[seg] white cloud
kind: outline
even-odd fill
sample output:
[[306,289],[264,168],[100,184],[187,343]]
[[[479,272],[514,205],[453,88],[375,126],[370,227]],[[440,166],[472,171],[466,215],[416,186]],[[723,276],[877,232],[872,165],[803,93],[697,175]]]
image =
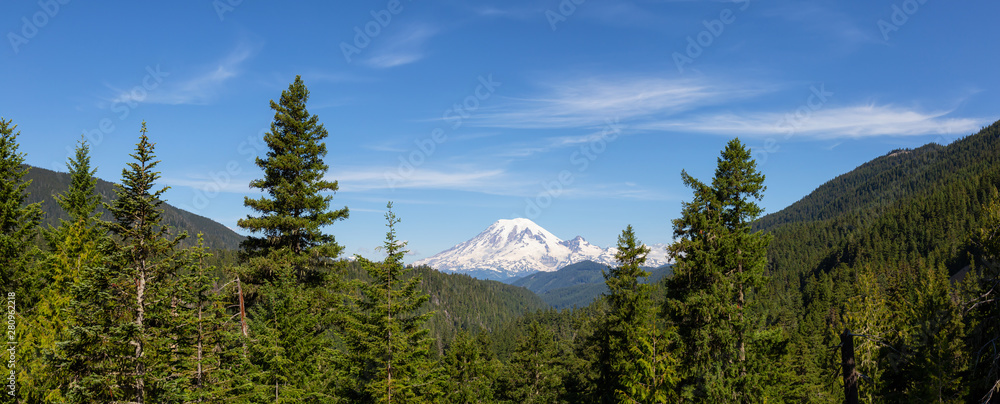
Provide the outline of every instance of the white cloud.
[[171,177],[165,177],[160,180],[164,184],[173,187],[187,187],[197,189],[206,192],[214,193],[219,192],[226,193],[255,194],[261,191],[249,188],[250,179],[237,179],[228,177],[214,178],[202,175],[191,175],[183,178]]
[[803,108],[797,112],[757,112],[740,114],[724,113],[701,115],[689,118],[669,119],[637,125],[638,129],[705,133],[729,136],[772,136],[781,135],[822,139],[871,137],[876,136],[906,136],[936,134],[967,134],[978,130],[986,120],[948,116],[952,111],[940,111],[926,112],[889,105],[868,104],[842,107],[826,107],[813,112]]
[[377,47],[365,61],[367,65],[377,68],[389,68],[413,63],[422,59],[425,55],[424,49],[426,41],[436,34],[437,30],[427,25],[410,25],[394,36],[385,39],[385,43]]
[[246,43],[241,43],[225,57],[206,68],[200,73],[184,77],[181,72],[169,70],[169,67],[163,66],[166,75],[156,87],[145,91],[122,90],[111,88],[119,94],[109,101],[111,104],[120,103],[141,103],[179,105],[185,104],[202,105],[206,104],[216,97],[226,83],[240,74],[241,70],[241,65],[255,53],[254,47]]
[[507,128],[574,128],[603,126],[606,119],[617,118],[623,121],[643,117],[672,115],[702,106],[727,102],[760,94],[762,90],[746,87],[740,88],[699,79],[665,79],[654,77],[641,77],[637,78],[613,79],[590,78],[549,83],[545,92],[537,97],[514,100],[507,105],[500,107],[500,112],[479,112],[466,121],[475,126]]
[[328,180],[337,180],[343,192],[360,192],[383,189],[440,189],[490,193],[494,194],[507,183],[505,171],[500,169],[478,170],[465,168],[442,171],[423,168],[408,170],[397,167],[368,167],[362,168],[342,170],[330,175]]

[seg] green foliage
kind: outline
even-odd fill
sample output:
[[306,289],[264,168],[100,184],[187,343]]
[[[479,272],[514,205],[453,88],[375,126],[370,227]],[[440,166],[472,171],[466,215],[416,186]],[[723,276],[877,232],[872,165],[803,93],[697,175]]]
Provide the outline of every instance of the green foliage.
[[[62,208],[70,214],[71,221],[61,220],[58,228],[50,229],[44,233],[49,249],[43,261],[39,262],[33,277],[40,290],[38,303],[26,315],[26,331],[22,335],[21,352],[26,356],[42,359],[53,354],[57,340],[64,337],[67,327],[66,309],[70,299],[70,286],[79,278],[82,267],[99,264],[102,258],[100,247],[105,237],[96,214],[98,199],[94,193],[94,180],[89,161],[89,148],[82,140],[76,149],[76,155],[67,162],[72,180],[68,189],[56,198]],[[51,361],[38,360],[26,362],[21,379],[23,397],[30,401],[62,401],[58,386],[61,378],[52,376],[58,374]]]
[[[134,155],[113,195],[109,184],[94,179],[87,144],[81,141],[65,175],[25,166],[12,122],[0,119],[0,255],[3,283],[17,292],[19,402],[251,402],[541,402],[843,402],[836,345],[844,327],[854,333],[863,402],[993,402],[1000,396],[1000,306],[996,297],[1000,282],[1000,164],[1000,122],[951,145],[894,151],[831,181],[787,209],[756,221],[764,179],[738,139],[726,145],[710,185],[681,174],[694,195],[674,222],[676,266],[649,273],[642,266],[646,252],[629,225],[619,238],[617,266],[604,272],[586,263],[519,281],[530,289],[403,265],[406,244],[398,241],[390,203],[384,260],[335,261],[341,246],[319,229],[347,216],[347,210],[327,210],[337,183],[323,181],[326,131],[304,108],[308,93],[298,78],[276,104],[267,158],[258,159],[266,177],[253,183],[269,195],[246,203],[262,215],[242,222],[260,237],[245,243],[238,267],[233,250],[210,253],[205,246],[227,245],[223,235],[200,237],[183,251],[175,227],[199,228],[192,215],[172,216],[157,187],[156,159],[144,125]],[[41,211],[31,202],[49,199],[44,240],[36,237]],[[548,307],[532,290],[568,303],[562,312]]]
[[560,356],[560,350],[555,337],[549,329],[537,322],[532,322],[526,334],[522,337],[509,362],[501,383],[501,399],[505,402],[531,404],[553,403],[566,402],[560,399],[564,393],[563,382],[564,376]]
[[[166,240],[168,229],[161,224],[160,198],[165,189],[152,192],[159,174],[153,170],[157,164],[144,122],[132,161],[123,172],[122,184],[117,189],[118,198],[107,208],[116,220],[105,225],[113,236],[101,261],[80,269],[80,281],[74,284],[69,309],[72,322],[66,340],[58,344],[56,367],[70,375],[69,383],[63,386],[64,394],[71,402],[126,400],[138,402],[177,402],[183,398],[183,389],[168,359],[177,354],[170,343],[176,319],[176,301],[169,299],[174,274],[173,249],[180,239]],[[81,217],[88,216],[84,210]]]
[[489,335],[482,331],[475,336],[463,331],[458,333],[450,345],[441,365],[447,374],[447,380],[444,384],[444,402],[461,403],[474,403],[493,402],[496,388],[497,374],[501,368],[501,364],[493,352]]
[[332,299],[324,288],[311,286],[297,281],[297,255],[286,249],[272,251],[267,257],[252,257],[244,265],[243,272],[272,271],[272,277],[263,283],[255,286],[257,297],[254,304],[248,310],[249,339],[246,356],[252,367],[248,368],[246,377],[252,388],[248,395],[251,402],[266,402],[295,403],[305,401],[323,401],[330,398],[327,384],[331,381],[332,359],[327,349],[329,345],[328,334],[332,326]]
[[[503,324],[527,313],[543,309],[547,305],[537,295],[525,289],[490,280],[479,280],[464,274],[443,273],[427,267],[415,267],[412,272],[421,278],[420,289],[429,296],[428,303],[419,308],[417,314],[432,312],[437,313],[428,320],[429,335],[436,343],[437,349],[431,351],[431,356],[443,356],[445,343],[452,340],[462,331],[472,333],[497,331]],[[370,281],[366,274],[352,278],[364,281]]]
[[33,244],[41,214],[38,204],[24,204],[28,196],[27,188],[31,182],[24,179],[29,169],[23,166],[24,154],[18,151],[17,138],[20,134],[10,120],[0,119],[0,284],[17,294],[18,304],[23,308],[30,308],[34,303],[33,292],[39,286],[31,284],[33,278],[27,275],[36,252]]
[[[909,399],[923,394],[910,381],[955,380],[949,371],[929,379],[927,372],[912,372],[922,356],[949,352],[947,358],[968,358],[968,366],[952,365],[968,390],[966,401],[981,400],[1000,377],[988,376],[992,354],[989,347],[997,332],[978,317],[989,318],[989,304],[976,304],[994,284],[973,279],[997,279],[987,273],[988,252],[968,236],[988,227],[986,209],[1000,179],[1000,167],[994,160],[1000,149],[1000,122],[947,146],[931,145],[912,150],[899,150],[872,161],[821,186],[809,196],[782,211],[759,220],[755,228],[770,230],[775,237],[768,252],[771,278],[769,303],[762,308],[769,318],[793,332],[791,347],[807,360],[795,365],[797,398],[827,402],[836,401],[841,393],[832,372],[840,363],[831,359],[827,346],[838,344],[834,337],[846,326],[862,328],[854,333],[878,335],[880,343],[865,341],[858,346],[869,371],[881,380],[875,386],[862,384],[861,394],[873,401]],[[945,294],[957,295],[956,286],[948,286],[949,292],[937,289],[935,297],[917,295],[915,291],[929,287],[921,282],[922,278],[946,276],[966,291],[957,313],[943,303],[930,305],[930,301],[944,302]],[[958,330],[958,320],[969,337],[961,348],[942,343],[940,335],[954,335]],[[962,389],[945,387],[953,382],[941,382],[941,391],[933,396],[947,400],[961,394]],[[934,309],[934,315],[916,312]]]
[[759,384],[754,379],[761,375],[748,372],[752,360],[767,360],[747,348],[750,337],[760,327],[753,297],[765,287],[766,250],[770,238],[759,232],[751,233],[751,223],[762,211],[751,199],[760,199],[764,190],[764,176],[758,172],[748,150],[736,138],[730,142],[722,153],[711,186],[707,185],[682,172],[683,182],[694,191],[694,200],[684,203],[681,217],[674,220],[674,236],[679,240],[669,249],[675,260],[674,275],[666,280],[667,296],[664,312],[670,325],[676,329],[680,338],[681,361],[687,373],[683,382],[686,396],[715,401],[750,401],[762,395]]
[[263,137],[269,148],[266,158],[257,158],[256,163],[264,172],[264,178],[251,181],[250,186],[264,191],[268,195],[255,199],[246,197],[244,204],[261,215],[240,219],[237,225],[253,233],[263,233],[263,237],[249,236],[244,243],[244,251],[248,254],[266,255],[269,251],[286,248],[295,254],[307,252],[318,260],[338,258],[343,248],[336,243],[333,236],[322,232],[321,228],[348,217],[348,208],[330,211],[329,206],[333,196],[321,194],[327,191],[336,192],[339,184],[323,179],[328,167],[323,160],[327,152],[324,140],[328,134],[316,115],[310,115],[305,106],[310,94],[299,75],[281,95],[280,102],[271,101],[270,106],[275,112],[270,131]]
[[966,301],[963,308],[969,328],[968,343],[971,356],[970,397],[983,402],[990,402],[1000,396],[1000,350],[997,343],[1000,332],[1000,300],[996,297],[1000,289],[1000,198],[994,189],[983,213],[982,226],[972,234],[971,241],[978,253],[979,258],[975,262],[966,283]]
[[668,351],[669,342],[653,324],[653,311],[651,293],[653,286],[640,282],[640,278],[648,278],[649,274],[642,267],[650,250],[636,239],[631,224],[619,235],[616,256],[617,266],[608,269],[604,276],[609,291],[606,295],[609,309],[602,331],[606,339],[609,364],[600,367],[607,370],[600,384],[602,402],[615,402],[614,397],[624,402],[665,402],[676,384],[676,371],[673,357]]
[[431,365],[428,356],[431,340],[427,338],[428,330],[423,326],[433,313],[418,314],[419,309],[428,301],[428,295],[420,290],[421,277],[412,275],[413,269],[402,266],[402,261],[405,254],[405,243],[397,239],[395,226],[399,221],[392,211],[392,202],[387,205],[386,221],[388,229],[383,247],[387,256],[383,262],[374,262],[358,255],[358,260],[371,278],[371,282],[354,282],[351,294],[347,295],[349,303],[342,319],[344,344],[347,348],[343,365],[347,370],[346,398],[354,402],[368,403],[377,402],[421,402],[438,393],[434,387],[437,375],[428,373]]
[[[216,251],[216,258],[221,258],[220,250],[236,251],[244,238],[229,228],[208,218],[192,213],[164,203],[161,207],[163,211],[162,216],[163,223],[170,228],[171,235],[177,235],[186,232],[190,234],[204,233],[206,246]],[[61,207],[55,197],[65,192],[74,180],[70,173],[55,172],[41,167],[31,167],[24,178],[31,181],[27,189],[30,193],[26,201],[30,203],[39,203],[43,214],[41,225],[58,228],[62,221],[74,221],[69,213]],[[116,184],[96,178],[94,192],[99,201],[109,203],[116,198]],[[101,220],[106,221],[115,220],[103,205],[99,203],[97,210]],[[189,237],[181,242],[182,247],[193,247],[197,241]]]

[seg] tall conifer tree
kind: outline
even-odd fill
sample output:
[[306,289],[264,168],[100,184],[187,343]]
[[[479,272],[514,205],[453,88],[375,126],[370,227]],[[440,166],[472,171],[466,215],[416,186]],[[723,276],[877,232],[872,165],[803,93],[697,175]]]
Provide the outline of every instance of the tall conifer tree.
[[603,367],[608,374],[601,378],[602,402],[664,402],[676,376],[673,366],[673,359],[667,349],[667,341],[653,323],[652,286],[642,281],[650,275],[642,268],[650,249],[636,239],[633,228],[630,224],[619,236],[616,255],[617,266],[609,268],[603,275],[609,291],[605,294],[609,309],[603,331],[607,345],[609,364]]
[[30,268],[30,262],[36,253],[33,243],[41,217],[40,204],[24,204],[28,196],[27,188],[31,182],[23,180],[29,169],[24,164],[24,154],[19,152],[17,138],[20,134],[10,120],[0,119],[0,283],[6,287],[6,293],[13,292],[17,297],[17,303],[23,311],[33,304],[34,299],[30,291],[38,289],[28,284],[32,279],[27,272]]
[[969,379],[971,387],[969,401],[994,402],[1000,398],[1000,344],[997,344],[1000,333],[1000,261],[1000,201],[996,189],[993,189],[988,201],[983,208],[982,227],[972,234],[973,243],[979,250],[979,256],[968,280],[971,297],[965,304],[964,312],[971,326],[969,332],[969,343],[971,362]]
[[413,267],[404,267],[405,243],[397,239],[395,227],[399,220],[392,211],[391,201],[386,216],[388,230],[383,247],[387,256],[383,262],[374,262],[359,256],[358,260],[371,278],[370,282],[356,282],[357,294],[347,295],[352,302],[343,319],[344,329],[343,339],[347,348],[346,358],[350,383],[347,389],[347,399],[357,402],[412,402],[425,399],[433,392],[433,378],[428,372],[430,365],[428,356],[431,340],[427,337],[428,331],[424,325],[433,313],[418,314],[418,310],[427,302],[429,296],[420,289],[421,278],[413,273]]
[[649,249],[636,240],[632,226],[628,225],[619,237],[616,255],[617,265],[601,271],[609,290],[605,294],[609,307],[602,332],[604,336],[609,363],[602,366],[601,401],[608,403],[617,402],[618,393],[625,389],[623,383],[626,374],[630,373],[637,359],[629,349],[651,330],[652,311],[650,296],[650,285],[642,283],[640,278],[647,278],[650,274],[643,269]]
[[684,367],[689,372],[685,381],[686,394],[712,401],[745,402],[754,400],[755,392],[763,388],[753,380],[757,375],[747,370],[752,367],[747,360],[754,354],[747,349],[760,320],[755,314],[753,296],[765,286],[766,250],[770,237],[759,232],[751,232],[751,224],[763,211],[753,200],[762,199],[764,175],[758,172],[748,149],[737,139],[732,139],[721,153],[712,183],[705,184],[682,171],[683,182],[694,191],[693,201],[682,203],[681,217],[673,221],[674,236],[679,240],[669,248],[676,262],[673,275],[667,283],[667,300],[664,308],[668,319],[679,332]]
[[270,105],[275,112],[270,131],[263,137],[269,148],[265,156],[256,158],[256,163],[263,171],[265,177],[251,181],[250,186],[266,192],[261,198],[245,198],[244,204],[259,215],[238,220],[238,226],[251,232],[241,247],[242,265],[238,270],[237,279],[246,298],[248,331],[247,359],[255,367],[250,376],[255,386],[253,395],[270,398],[273,402],[292,402],[323,398],[331,379],[325,372],[329,371],[331,338],[332,313],[336,313],[339,303],[335,297],[339,284],[329,270],[342,250],[332,235],[323,232],[323,228],[348,217],[348,209],[331,210],[329,206],[333,196],[326,194],[338,190],[337,182],[324,179],[328,168],[323,159],[328,152],[324,140],[329,135],[316,115],[311,115],[305,107],[310,93],[298,75],[277,103],[271,100]]
[[329,167],[323,160],[327,153],[325,139],[328,133],[317,115],[311,115],[305,107],[310,93],[298,75],[295,80],[281,95],[279,102],[271,101],[270,106],[275,112],[270,131],[263,137],[269,148],[265,158],[256,158],[256,163],[264,172],[264,178],[251,181],[250,186],[264,191],[267,195],[254,199],[246,196],[244,204],[260,215],[238,220],[238,226],[253,233],[243,243],[243,253],[252,256],[265,256],[274,250],[287,249],[295,256],[309,259],[297,264],[297,275],[301,280],[316,281],[315,266],[340,255],[343,248],[337,244],[333,236],[323,232],[321,228],[348,217],[348,208],[330,210],[331,195],[322,194],[338,191],[338,182],[325,180],[325,174]]
[[88,144],[81,139],[72,158],[67,163],[71,181],[68,189],[54,198],[71,220],[61,220],[58,228],[51,228],[43,233],[50,249],[34,277],[43,287],[39,292],[39,300],[28,317],[26,331],[22,337],[22,350],[31,353],[25,356],[39,359],[25,363],[21,382],[29,388],[22,388],[22,396],[29,400],[46,401],[62,401],[58,387],[65,379],[53,365],[52,360],[43,360],[54,352],[56,341],[64,338],[68,322],[66,310],[71,299],[70,286],[79,278],[82,268],[100,263],[102,259],[101,243],[105,241],[105,230],[101,227],[97,210],[101,197],[95,193],[96,180],[93,176],[95,170],[91,169]]
[[116,186],[117,198],[110,204],[104,204],[115,220],[105,225],[113,236],[107,247],[101,262],[81,268],[80,279],[71,287],[73,299],[68,304],[72,323],[66,339],[57,345],[56,366],[71,376],[63,390],[70,402],[170,402],[180,400],[183,390],[169,357],[173,348],[167,342],[175,324],[169,299],[169,279],[177,274],[172,257],[173,249],[185,235],[169,238],[169,229],[162,222],[161,196],[167,188],[153,190],[159,175],[155,168],[159,161],[155,159],[154,144],[150,142],[143,121],[132,162],[123,169],[121,184]]

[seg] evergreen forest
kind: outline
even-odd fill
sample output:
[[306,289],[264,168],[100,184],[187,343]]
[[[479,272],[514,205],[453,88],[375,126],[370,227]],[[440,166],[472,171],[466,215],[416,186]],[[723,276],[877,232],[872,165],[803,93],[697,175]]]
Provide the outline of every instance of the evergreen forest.
[[[299,76],[270,105],[275,116],[264,139],[269,149],[255,160],[263,175],[248,184],[261,193],[243,202],[253,212],[237,224],[249,237],[235,238],[224,230],[191,234],[208,220],[166,205],[155,146],[156,122],[142,123],[129,161],[114,184],[95,179],[87,142],[81,138],[60,182],[50,171],[26,166],[15,121],[0,118],[0,281],[6,301],[4,403],[759,403],[851,403],[852,387],[861,402],[995,403],[1000,394],[1000,122],[950,144],[894,150],[832,180],[784,210],[766,215],[758,204],[768,187],[749,148],[735,137],[720,152],[712,178],[696,178],[685,172],[663,174],[688,186],[681,212],[650,213],[650,222],[630,224],[618,234],[616,265],[603,268],[603,288],[560,292],[599,295],[588,307],[554,307],[526,288],[403,264],[410,234],[398,234],[392,202],[386,201],[384,244],[378,257],[345,256],[336,223],[349,219],[350,209],[335,202],[338,183],[327,176],[327,129],[307,108],[309,92]],[[653,274],[645,264],[649,251],[632,226],[672,228],[671,271]],[[853,344],[853,360],[847,365],[842,354],[844,337]]]

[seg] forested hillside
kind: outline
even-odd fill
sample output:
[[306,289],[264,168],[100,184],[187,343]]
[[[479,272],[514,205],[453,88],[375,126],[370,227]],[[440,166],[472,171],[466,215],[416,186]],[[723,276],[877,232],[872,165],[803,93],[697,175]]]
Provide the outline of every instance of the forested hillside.
[[[186,231],[190,237],[184,242],[184,246],[193,246],[196,241],[195,234],[204,233],[206,246],[215,250],[237,250],[243,237],[221,224],[210,219],[175,207],[168,204],[163,204],[163,217],[164,223],[177,233]],[[58,194],[68,189],[71,181],[69,174],[53,171],[38,167],[30,167],[25,178],[30,181],[28,203],[39,203],[43,213],[42,226],[58,226],[61,220],[65,220],[69,218],[66,212],[60,208],[53,198]],[[101,197],[102,202],[111,202],[115,197],[114,184],[97,178],[95,193]],[[110,220],[110,214],[103,208],[99,207],[103,220]]]
[[[837,383],[827,373],[837,363],[826,356],[825,346],[837,345],[836,333],[846,327],[856,333],[877,336],[859,342],[865,355],[861,371],[875,380],[861,389],[873,399],[901,400],[921,393],[916,380],[924,380],[939,388],[934,398],[961,400],[967,393],[971,402],[983,397],[996,377],[996,351],[982,344],[984,325],[996,320],[980,317],[982,293],[988,292],[996,274],[980,273],[963,283],[955,276],[951,285],[941,281],[969,267],[989,268],[993,263],[978,234],[995,227],[986,208],[996,201],[1000,175],[1000,122],[946,146],[932,144],[912,150],[895,150],[829,182],[790,207],[760,219],[754,227],[775,235],[768,256],[774,297],[768,315],[790,329],[798,329],[793,349],[813,359],[803,364],[798,384],[803,394],[837,394]],[[938,355],[933,367],[946,370],[934,375],[918,367],[917,360],[932,360],[927,355]],[[934,299],[933,308],[918,308],[919,304],[932,304],[927,300]],[[932,317],[920,310],[934,310]]]
[[[602,272],[608,270],[608,265],[601,264],[591,261],[583,261],[562,268],[553,272],[540,272],[520,278],[514,281],[511,285],[523,287],[539,295],[546,304],[556,309],[581,308],[589,305],[600,296],[608,291]],[[659,268],[644,267],[651,275],[647,278],[640,279],[644,283],[658,283],[671,271],[671,267],[667,265]]]
[[[497,281],[476,279],[466,274],[443,273],[428,267],[415,267],[413,274],[422,278],[420,288],[428,297],[428,303],[418,311],[422,313],[434,312],[428,323],[430,334],[436,342],[437,356],[443,354],[444,345],[462,331],[470,333],[495,332],[504,325],[528,313],[546,309],[548,306],[539,296],[525,288],[513,286]],[[354,279],[370,282],[370,278],[361,267],[358,262],[344,262],[344,279]]]

